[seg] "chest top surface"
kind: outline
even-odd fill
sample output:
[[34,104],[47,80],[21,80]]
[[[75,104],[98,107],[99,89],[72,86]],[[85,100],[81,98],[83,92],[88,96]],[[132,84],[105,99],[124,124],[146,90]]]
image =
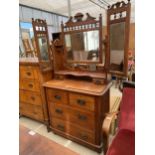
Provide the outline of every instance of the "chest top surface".
[[74,92],[87,94],[92,95],[99,96],[103,95],[111,86],[113,84],[110,82],[106,84],[101,85],[97,85],[91,82],[84,81],[80,81],[76,80],[64,79],[66,80],[52,80],[47,82],[43,84],[44,87],[63,90]]

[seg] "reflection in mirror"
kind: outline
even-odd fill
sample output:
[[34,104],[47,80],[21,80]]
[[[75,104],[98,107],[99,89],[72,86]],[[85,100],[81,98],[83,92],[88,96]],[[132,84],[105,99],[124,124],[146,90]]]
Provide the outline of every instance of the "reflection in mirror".
[[125,40],[125,22],[120,22],[122,23],[111,24],[110,27],[110,70],[123,71],[124,58],[124,54]]
[[65,43],[67,54],[67,60],[70,61],[90,61],[94,62],[99,61],[99,31],[97,30],[93,31],[83,32],[78,33],[68,34],[65,35]]
[[23,52],[22,57],[24,56],[29,57],[34,57],[35,55],[34,50],[35,52],[35,50],[31,41],[34,37],[34,31],[33,33],[32,23],[26,22],[20,22],[20,32],[19,30],[20,34],[20,47],[22,51]]
[[38,41],[40,52],[40,54],[41,60],[46,61],[48,61],[49,60],[48,55],[48,50],[47,41],[46,37],[40,37],[39,36]]

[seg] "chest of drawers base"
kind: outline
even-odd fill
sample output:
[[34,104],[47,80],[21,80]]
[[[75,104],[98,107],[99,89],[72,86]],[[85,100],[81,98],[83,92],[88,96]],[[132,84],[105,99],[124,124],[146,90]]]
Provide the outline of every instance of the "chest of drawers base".
[[[96,85],[92,83],[88,82],[84,82],[72,80],[52,80],[42,85],[44,85],[46,97],[49,116],[49,123],[47,128],[52,130],[54,133],[62,136],[78,143],[98,152],[101,152],[103,146],[102,144],[106,143],[107,139],[103,139],[102,134],[102,125],[105,115],[105,113],[109,112],[109,89],[111,85],[110,83],[106,85]],[[79,88],[81,84],[81,90]]]
[[19,104],[19,108],[20,116],[24,116],[37,120],[37,121],[46,122],[48,121],[48,117],[46,103],[45,99],[44,90],[42,86],[42,83],[47,81],[51,79],[52,77],[52,72],[50,71],[43,73],[40,71],[39,63],[37,62],[25,61],[27,62],[22,61],[21,63],[20,61],[19,72],[19,99],[20,103]]

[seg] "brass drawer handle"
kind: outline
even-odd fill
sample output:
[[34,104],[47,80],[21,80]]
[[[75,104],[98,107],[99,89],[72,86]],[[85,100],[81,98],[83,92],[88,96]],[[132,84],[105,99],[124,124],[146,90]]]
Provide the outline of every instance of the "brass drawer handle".
[[58,124],[57,127],[59,130],[64,131],[65,129],[66,128],[62,125]]
[[25,73],[29,76],[31,76],[31,72],[27,72]]
[[88,139],[88,136],[84,134],[81,134],[80,132],[79,136],[81,139],[86,140]]
[[56,109],[55,112],[59,114],[62,114],[64,112],[60,109]]
[[80,106],[84,106],[86,102],[84,101],[86,100],[77,99],[77,104],[82,105]]
[[87,118],[85,115],[84,115],[78,114],[78,119],[83,121],[88,119]]
[[31,88],[33,87],[33,84],[31,84],[27,85]]
[[53,96],[56,98],[54,99],[61,100],[61,96],[57,95]]
[[35,98],[34,95],[33,97],[32,95],[31,98],[34,102]]

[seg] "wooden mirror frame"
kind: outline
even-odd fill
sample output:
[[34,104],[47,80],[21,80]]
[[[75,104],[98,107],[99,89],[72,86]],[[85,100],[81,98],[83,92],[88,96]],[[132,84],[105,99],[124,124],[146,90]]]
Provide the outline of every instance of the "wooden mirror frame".
[[[128,71],[128,57],[129,43],[129,39],[130,21],[130,15],[131,5],[130,0],[128,0],[128,3],[123,2],[125,1],[118,2],[110,6],[108,6],[107,15],[107,35],[107,64],[109,72],[110,73],[113,75],[124,77],[127,77]],[[110,70],[110,25],[113,24],[118,23],[122,23],[120,22],[125,22],[125,35],[124,56],[124,60],[123,71],[118,71]],[[124,18],[122,15],[123,12],[126,12],[126,16]],[[111,19],[111,17],[112,16],[115,18]]]
[[[75,21],[73,21],[73,17],[71,16],[67,22],[65,24],[61,23],[62,34],[62,38],[64,50],[64,61],[66,65],[68,64],[75,63],[79,65],[86,64],[97,64],[102,63],[102,17],[100,13],[99,20],[95,20],[97,19],[93,17],[88,13],[86,13],[87,17],[84,21],[83,18],[84,15],[81,13],[77,13],[74,17]],[[68,63],[67,58],[67,52],[65,44],[65,34],[72,34],[78,32],[85,32],[92,31],[94,30],[98,30],[99,32],[99,60],[97,61],[69,61]]]
[[[42,72],[44,72],[48,71],[52,69],[51,60],[50,48],[49,43],[48,31],[47,26],[46,20],[39,19],[35,19],[35,21],[32,17],[32,23],[34,34],[35,41],[37,50],[37,54],[40,66]],[[41,58],[40,50],[38,40],[39,37],[45,37],[47,41],[47,45],[48,55],[49,60],[47,61],[43,61]]]

